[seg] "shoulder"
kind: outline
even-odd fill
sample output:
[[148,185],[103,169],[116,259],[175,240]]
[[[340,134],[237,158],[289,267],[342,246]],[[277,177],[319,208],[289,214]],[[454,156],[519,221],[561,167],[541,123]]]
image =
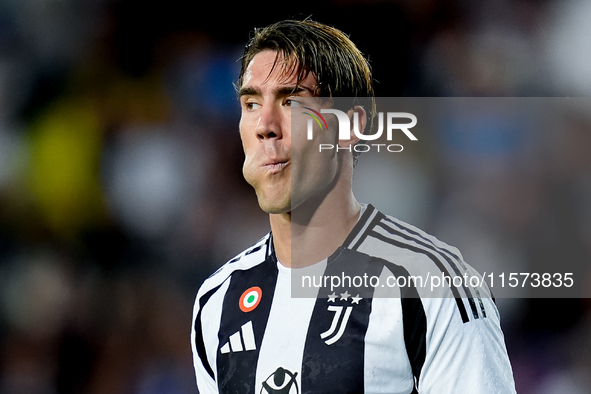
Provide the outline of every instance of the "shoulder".
[[265,262],[272,236],[268,234],[256,243],[228,261],[203,282],[198,292],[193,309],[193,324],[191,332],[191,340],[194,365],[199,389],[208,388],[213,392],[217,392],[215,365],[216,365],[216,351],[218,344],[217,334],[221,320],[223,300],[230,281],[234,273],[247,271]]
[[478,272],[465,262],[459,250],[422,230],[414,226],[389,215],[383,214],[372,206],[368,205],[360,222],[364,223],[348,247],[352,249],[387,261],[404,268],[415,278],[417,290],[424,303],[428,303],[431,299],[445,298],[455,304],[464,323],[487,316],[487,312],[483,302],[485,298],[494,300],[486,283]]
[[391,256],[393,258],[414,257],[420,259],[424,258],[428,259],[434,255],[455,260],[457,264],[464,261],[459,250],[422,230],[410,224],[379,211],[368,204],[358,224],[361,224],[357,230],[355,237],[350,237],[349,244],[345,247],[365,252],[371,255],[377,253]]
[[264,262],[269,251],[271,240],[271,234],[268,233],[256,243],[243,251],[228,261],[219,268],[203,282],[197,294],[196,304],[205,297],[209,299],[208,295],[220,288],[235,272],[247,270],[252,268]]

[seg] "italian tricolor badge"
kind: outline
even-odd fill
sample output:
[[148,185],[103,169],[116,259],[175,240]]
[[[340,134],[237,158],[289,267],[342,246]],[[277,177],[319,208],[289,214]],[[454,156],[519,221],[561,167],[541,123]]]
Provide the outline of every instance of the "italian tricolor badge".
[[240,298],[239,305],[240,309],[244,312],[249,312],[255,309],[258,305],[261,299],[262,295],[262,291],[259,287],[255,286],[248,289],[242,294]]

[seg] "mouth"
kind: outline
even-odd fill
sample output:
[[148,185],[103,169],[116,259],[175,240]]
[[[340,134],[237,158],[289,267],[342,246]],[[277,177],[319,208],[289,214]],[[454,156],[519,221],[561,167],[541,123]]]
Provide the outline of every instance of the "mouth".
[[278,160],[273,160],[263,163],[261,166],[263,169],[269,172],[278,172],[284,169],[289,163],[289,159],[282,160],[276,159]]

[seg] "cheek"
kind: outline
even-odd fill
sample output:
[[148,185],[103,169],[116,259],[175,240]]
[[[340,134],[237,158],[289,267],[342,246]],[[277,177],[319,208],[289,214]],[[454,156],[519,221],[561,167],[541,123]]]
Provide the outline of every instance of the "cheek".
[[248,156],[245,159],[242,169],[243,176],[247,183],[254,187],[256,187],[259,183],[256,176],[257,175],[253,165],[252,160],[250,160]]
[[253,152],[249,148],[247,143],[243,140],[243,148],[245,159],[244,157],[243,168],[243,173],[244,177],[248,180],[247,176],[251,176],[252,172],[253,172],[254,160],[254,156]]
[[250,145],[252,143],[242,131],[242,127],[243,125],[241,121],[240,128],[240,134],[244,156],[243,166],[242,170],[244,178],[250,183],[250,179],[252,175],[253,169],[252,170],[253,164],[253,160],[254,154]]
[[241,120],[239,126],[239,132],[242,145],[245,156],[249,155],[250,148],[253,142],[252,141],[252,137],[249,136],[250,133],[247,131],[250,130],[249,125],[243,120]]

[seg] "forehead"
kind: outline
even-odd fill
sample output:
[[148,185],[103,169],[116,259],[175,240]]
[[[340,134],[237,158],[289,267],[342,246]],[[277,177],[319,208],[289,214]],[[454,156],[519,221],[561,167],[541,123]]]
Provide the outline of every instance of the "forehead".
[[[248,65],[244,74],[242,87],[256,85],[273,84],[288,85],[295,86],[297,82],[297,64],[286,60],[281,53],[271,50],[265,50],[255,55]],[[299,85],[311,88],[316,86],[316,80],[311,72],[300,82]]]

